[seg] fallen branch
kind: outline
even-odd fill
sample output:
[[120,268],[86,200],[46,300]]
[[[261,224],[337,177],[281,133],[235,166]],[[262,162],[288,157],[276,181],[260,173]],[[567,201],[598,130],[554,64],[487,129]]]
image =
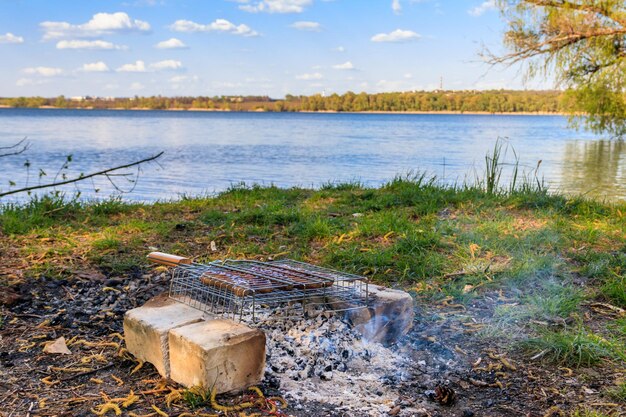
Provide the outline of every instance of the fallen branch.
[[7,191],[0,194],[0,198],[9,195],[36,190],[39,189],[47,188],[74,183],[98,176],[106,176],[110,173],[118,170],[140,165],[141,164],[155,160],[162,156],[164,152],[162,150],[160,153],[144,159],[130,163],[92,173],[87,175],[82,175],[68,180],[56,182],[56,181],[49,183]]

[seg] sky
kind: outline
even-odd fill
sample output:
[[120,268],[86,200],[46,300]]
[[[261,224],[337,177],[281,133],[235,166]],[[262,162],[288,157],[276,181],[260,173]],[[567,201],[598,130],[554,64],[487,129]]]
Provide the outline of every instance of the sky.
[[159,95],[170,96],[268,95],[280,99],[287,94],[300,95],[343,93],[347,91],[375,93],[380,92],[443,89],[516,89],[551,88],[547,81],[524,82],[519,68],[491,68],[481,61],[479,53],[484,46],[502,52],[502,36],[505,26],[492,0],[117,0],[68,1],[64,0],[0,0],[0,96],[86,96],[119,97]]

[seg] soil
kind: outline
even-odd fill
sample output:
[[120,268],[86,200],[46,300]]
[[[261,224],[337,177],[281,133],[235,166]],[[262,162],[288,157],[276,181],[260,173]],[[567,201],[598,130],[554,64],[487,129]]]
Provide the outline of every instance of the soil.
[[[198,398],[180,398],[183,389],[172,381],[162,380],[151,364],[141,364],[124,350],[122,324],[124,312],[168,290],[168,277],[163,273],[108,279],[100,274],[87,272],[70,280],[41,278],[0,288],[0,416],[92,416],[104,410],[103,403],[123,404],[122,398],[133,403],[119,411],[124,415],[178,416],[189,415],[223,415],[207,406],[190,407],[203,401]],[[470,305],[463,306],[447,303],[418,306],[413,329],[390,350],[407,357],[416,365],[409,370],[409,378],[386,375],[379,382],[381,386],[398,394],[384,415],[399,416],[563,416],[582,406],[600,410],[610,415],[626,415],[626,408],[603,396],[604,390],[626,376],[626,371],[614,363],[604,363],[601,367],[570,369],[529,359],[529,355],[512,347],[511,338],[484,335],[496,305],[513,302],[505,294],[487,292]],[[287,407],[272,414],[267,408],[246,409],[229,415],[322,416],[360,416],[359,411],[320,401],[307,403],[286,397]],[[43,353],[43,346],[63,336],[72,355]],[[277,379],[269,376],[259,387],[266,397],[284,395]],[[218,396],[217,401],[223,404],[236,404],[251,396]],[[586,313],[590,323],[604,319],[590,310]],[[116,410],[112,409],[103,415],[114,415]],[[319,380],[320,385],[334,382]]]

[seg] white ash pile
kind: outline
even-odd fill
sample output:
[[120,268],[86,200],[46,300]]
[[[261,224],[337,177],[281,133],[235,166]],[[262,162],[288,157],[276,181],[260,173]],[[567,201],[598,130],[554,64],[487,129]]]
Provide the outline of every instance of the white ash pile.
[[[260,327],[266,331],[267,341],[267,353],[266,380],[280,384],[280,389],[296,408],[301,407],[300,402],[319,402],[336,405],[336,411],[345,411],[349,415],[377,416],[385,415],[400,402],[399,395],[394,389],[400,383],[409,381],[413,376],[411,372],[413,362],[381,344],[367,342],[355,331],[337,317],[326,312],[311,318],[296,321],[290,320],[279,320],[265,321]],[[412,408],[404,408],[398,415],[403,416],[414,415]]]

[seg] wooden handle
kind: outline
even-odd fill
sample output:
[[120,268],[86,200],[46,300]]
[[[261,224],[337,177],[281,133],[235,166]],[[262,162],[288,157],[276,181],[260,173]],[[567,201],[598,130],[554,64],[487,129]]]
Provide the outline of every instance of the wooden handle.
[[191,260],[190,258],[159,252],[152,252],[147,255],[147,258],[151,261],[162,265],[171,266],[176,266],[184,264],[191,264]]

